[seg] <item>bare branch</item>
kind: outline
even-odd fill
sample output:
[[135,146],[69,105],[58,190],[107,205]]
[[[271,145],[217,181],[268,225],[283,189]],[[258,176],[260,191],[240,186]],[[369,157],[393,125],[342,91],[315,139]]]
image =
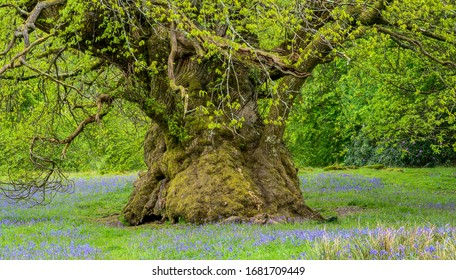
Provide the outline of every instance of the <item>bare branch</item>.
[[74,188],[74,184],[70,181],[67,178],[58,167],[57,163],[52,159],[37,155],[35,149],[37,142],[42,139],[39,137],[33,137],[29,147],[29,157],[34,166],[37,171],[29,173],[19,178],[12,177],[11,172],[8,173],[9,182],[0,182],[0,190],[3,195],[8,198],[17,201],[26,200],[32,202],[32,206],[51,202],[54,195],[60,192],[71,192]]
[[[103,110],[103,105],[107,109],[110,107],[113,101],[113,97],[107,94],[101,94],[97,99],[97,113],[89,116],[79,123],[78,127],[69,135],[64,139],[51,138],[43,137],[34,137],[34,141],[38,140],[55,144],[60,144],[65,146],[62,152],[62,158],[66,158],[66,153],[70,144],[84,129],[89,123],[99,122],[102,118],[108,114],[109,110]],[[94,106],[89,106],[92,107]]]
[[19,179],[12,176],[10,171],[8,177],[8,182],[0,182],[0,192],[6,197],[15,201],[26,201],[31,202],[31,206],[49,203],[51,202],[56,193],[64,193],[62,192],[71,193],[74,189],[74,185],[57,167],[57,166],[52,163],[50,168],[40,171],[40,172],[25,176]]

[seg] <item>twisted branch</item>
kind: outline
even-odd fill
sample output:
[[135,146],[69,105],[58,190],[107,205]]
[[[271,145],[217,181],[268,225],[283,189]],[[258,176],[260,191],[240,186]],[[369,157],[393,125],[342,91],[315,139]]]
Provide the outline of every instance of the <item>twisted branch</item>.
[[[69,135],[64,139],[52,138],[40,137],[38,136],[34,137],[32,142],[37,140],[54,144],[58,144],[65,145],[61,155],[62,159],[66,157],[66,153],[69,147],[72,142],[79,134],[83,132],[84,129],[88,124],[96,122],[100,122],[101,119],[109,113],[109,111],[103,108],[108,109],[111,105],[114,99],[110,95],[106,94],[101,94],[97,99],[96,105],[97,109],[97,113],[89,116],[84,119],[84,120],[80,122],[76,129]],[[93,107],[95,106],[89,105],[86,107]],[[83,106],[80,105],[79,108]]]
[[[13,36],[6,49],[0,53],[0,57],[1,56],[8,54],[11,50],[16,42],[17,38],[22,37],[24,42],[25,49],[20,52],[20,57],[24,58],[30,49],[31,44],[36,45],[42,42],[42,38],[36,40],[40,42],[31,43],[30,41],[29,34],[36,29],[35,25],[38,18],[43,10],[48,8],[54,6],[62,4],[66,2],[66,0],[45,0],[37,3],[33,10],[29,13],[26,11],[21,9],[17,6],[13,4],[4,4],[0,5],[0,8],[5,7],[11,7],[16,9],[21,16],[27,16],[26,21],[16,29]],[[3,71],[0,71],[0,75],[6,70],[2,68]],[[13,60],[13,61],[17,59],[17,54]],[[47,36],[44,38],[48,38]],[[11,66],[7,68],[11,68]]]
[[20,67],[24,64],[25,60],[24,56],[32,49],[37,45],[38,45],[44,42],[51,37],[55,35],[53,34],[49,34],[36,40],[24,49],[18,53],[11,59],[9,63],[3,66],[0,70],[0,77],[1,79],[3,73],[9,69],[14,68]]
[[73,184],[62,172],[59,168],[58,163],[53,159],[39,155],[35,151],[38,142],[45,142],[58,145],[65,145],[62,151],[61,158],[65,158],[68,149],[73,140],[81,133],[88,124],[100,121],[104,116],[108,114],[108,110],[103,110],[104,104],[108,108],[112,105],[113,98],[106,94],[101,94],[97,100],[97,105],[98,109],[96,114],[89,116],[79,123],[78,127],[69,135],[64,139],[52,138],[37,136],[32,138],[29,148],[29,156],[30,160],[39,172],[37,173],[32,173],[32,178],[26,175],[24,178],[14,178],[9,172],[9,182],[0,182],[0,191],[4,196],[13,200],[24,200],[31,201],[33,205],[49,203],[57,192],[71,192],[74,188]]
[[184,86],[176,84],[176,80],[174,72],[174,65],[175,59],[177,52],[177,38],[175,30],[175,24],[176,23],[172,22],[170,30],[170,37],[171,49],[168,58],[168,75],[170,86],[173,91],[180,91],[181,95],[181,98],[184,99],[184,117],[187,112],[188,104],[188,99],[189,97]]
[[417,40],[408,37],[388,29],[381,26],[377,26],[377,30],[383,33],[388,35],[402,47],[409,49],[413,51],[417,51],[421,53],[430,59],[444,66],[451,67],[456,67],[456,62],[448,60],[442,60],[436,57],[427,51],[421,42]]

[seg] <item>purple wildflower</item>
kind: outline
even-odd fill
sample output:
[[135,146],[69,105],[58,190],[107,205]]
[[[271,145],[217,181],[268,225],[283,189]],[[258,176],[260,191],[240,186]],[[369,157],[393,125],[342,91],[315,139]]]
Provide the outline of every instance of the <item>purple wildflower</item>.
[[435,252],[436,250],[436,248],[432,245],[428,246],[430,247],[425,248],[425,250],[426,252],[431,254]]

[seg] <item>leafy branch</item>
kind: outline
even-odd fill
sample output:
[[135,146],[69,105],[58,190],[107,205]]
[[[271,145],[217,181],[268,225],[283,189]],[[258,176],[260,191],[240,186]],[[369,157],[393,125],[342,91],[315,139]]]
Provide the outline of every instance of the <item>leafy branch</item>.
[[387,28],[381,26],[377,26],[377,30],[383,33],[388,35],[396,42],[402,47],[408,49],[419,52],[427,57],[432,60],[444,66],[456,67],[456,62],[449,60],[443,60],[431,54],[424,46],[419,40],[411,38],[407,36],[391,30]]

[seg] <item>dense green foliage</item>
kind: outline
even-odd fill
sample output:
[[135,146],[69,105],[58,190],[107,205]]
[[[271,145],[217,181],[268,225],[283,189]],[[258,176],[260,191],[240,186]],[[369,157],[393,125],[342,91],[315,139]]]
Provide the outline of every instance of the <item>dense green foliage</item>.
[[456,71],[427,60],[409,50],[403,50],[387,36],[381,37],[369,37],[350,44],[346,54],[350,60],[340,58],[328,64],[322,65],[315,71],[313,76],[303,88],[303,94],[295,107],[288,123],[287,138],[288,144],[298,164],[302,166],[324,166],[336,163],[361,166],[378,163],[393,166],[429,166],[456,163],[456,126],[455,122],[456,86]]
[[[175,22],[177,29],[186,32],[187,36],[201,43],[199,60],[221,59],[223,62],[219,68],[210,70],[221,74],[212,89],[224,100],[219,106],[211,101],[198,108],[211,115],[208,129],[218,129],[224,124],[238,130],[245,120],[237,117],[222,120],[219,116],[233,114],[240,106],[240,102],[225,95],[223,85],[229,78],[230,60],[223,60],[222,55],[239,56],[238,49],[245,47],[274,51],[286,46],[292,54],[302,56],[296,61],[291,60],[297,67],[314,54],[299,46],[299,40],[307,40],[297,29],[300,25],[309,24],[307,32],[327,37],[331,42],[331,53],[340,56],[332,62],[318,67],[298,98],[288,128],[287,141],[299,165],[326,165],[337,162],[359,165],[374,163],[384,163],[390,165],[412,165],[441,164],[452,160],[454,147],[455,64],[450,59],[456,55],[454,44],[455,7],[450,1],[373,1],[367,4],[362,1],[349,1],[334,5],[330,3],[322,4],[322,9],[329,12],[335,23],[325,28],[311,25],[318,16],[311,3],[294,4],[289,1],[190,1],[138,3],[129,8],[124,2],[68,1],[56,19],[50,17],[39,23],[51,36],[50,43],[36,48],[37,52],[29,56],[29,66],[11,70],[0,80],[2,91],[0,106],[2,158],[10,161],[0,163],[4,172],[6,164],[11,168],[25,167],[28,156],[26,140],[36,135],[51,135],[59,139],[69,134],[88,112],[73,112],[72,107],[92,102],[100,92],[108,92],[114,97],[129,94],[125,83],[118,79],[119,69],[112,67],[94,67],[94,57],[106,59],[112,63],[112,55],[121,64],[126,60],[136,72],[149,71],[157,75],[166,68],[165,58],[158,52],[152,62],[145,60],[146,54],[141,52],[148,41],[136,33],[144,32],[138,24],[130,8],[135,8],[143,18],[154,18],[150,24]],[[113,123],[85,132],[85,139],[72,144],[79,151],[89,151],[90,157],[69,151],[68,159],[64,166],[69,170],[138,168],[137,160],[120,159],[139,148],[137,137],[132,148],[127,148],[126,142],[133,142],[125,134],[136,134],[125,121],[119,120],[118,124]],[[20,9],[33,2],[32,1],[10,1],[0,10],[3,29],[0,38],[6,50],[20,17]],[[165,118],[171,133],[181,139],[188,137],[177,114],[173,113]],[[98,30],[86,38],[87,11],[101,12]],[[373,25],[374,20],[367,17],[370,8],[382,8],[382,19],[370,29],[350,30],[349,26]],[[275,96],[277,83],[263,84],[272,92],[267,101],[258,101],[261,106],[277,106],[283,97]],[[220,23],[229,24],[225,34],[231,37],[230,47],[226,50],[213,36],[219,33]],[[160,114],[165,112],[162,104],[151,98],[147,107]],[[270,119],[264,114],[265,122],[281,125],[283,118]],[[39,40],[45,33],[36,31],[30,34],[32,40]],[[15,43],[9,53],[19,52],[24,47]],[[64,70],[63,74],[80,73],[59,79],[60,72]],[[66,52],[67,48],[83,50],[80,52]],[[115,135],[107,139],[109,127]],[[56,147],[45,147],[49,154]],[[173,11],[171,18],[167,18],[168,10]],[[355,40],[363,34],[364,40]],[[199,25],[193,27],[189,20]],[[250,38],[256,38],[254,46]],[[240,16],[231,16],[234,11]],[[56,72],[56,78],[49,74]],[[209,94],[203,91],[199,95]]]
[[[455,141],[454,106],[456,101],[455,87],[456,73],[425,60],[410,51],[402,51],[391,39],[377,40],[371,38],[359,41],[346,52],[353,60],[339,59],[319,67],[303,88],[303,95],[298,99],[288,124],[286,141],[297,163],[302,166],[326,166],[337,162],[359,166],[377,163],[394,166],[424,166],[454,163],[456,156],[453,150]],[[127,103],[119,103],[101,125],[88,127],[82,137],[73,143],[64,166],[68,171],[80,171],[97,170],[102,172],[140,169],[144,167],[141,147],[147,121],[137,108]],[[33,126],[42,118],[48,118],[50,122],[57,122],[60,130],[64,133],[72,130],[76,123],[67,111],[55,116],[45,109],[49,103],[39,99],[41,95],[32,93],[40,87],[31,81],[22,84],[17,95],[2,99],[2,106],[8,114],[3,116],[0,125],[0,150],[1,156],[0,171],[5,174],[9,169],[19,170],[29,168],[28,149],[29,141],[42,127]],[[365,55],[359,55],[364,49]]]

